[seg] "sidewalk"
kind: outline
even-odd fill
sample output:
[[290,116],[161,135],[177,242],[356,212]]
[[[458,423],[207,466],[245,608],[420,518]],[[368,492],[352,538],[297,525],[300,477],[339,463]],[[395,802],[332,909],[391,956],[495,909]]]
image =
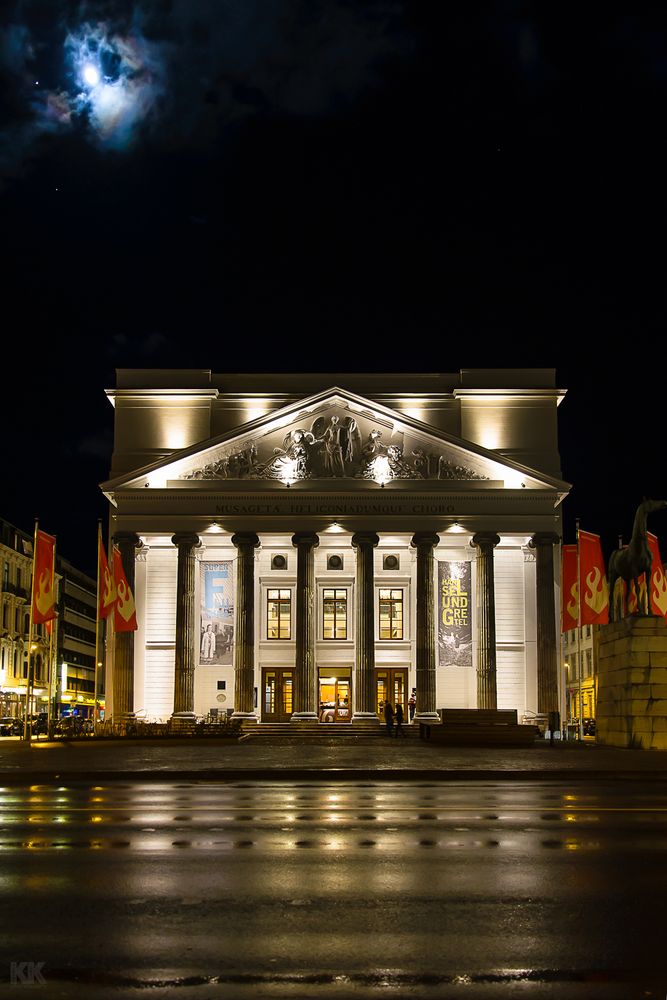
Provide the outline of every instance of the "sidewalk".
[[502,780],[667,780],[667,752],[608,748],[589,743],[554,743],[538,741],[532,747],[521,749],[447,747],[413,740],[351,740],[321,739],[314,744],[285,738],[238,742],[227,742],[194,738],[145,741],[87,739],[70,743],[38,741],[26,746],[22,741],[5,738],[0,741],[0,784],[40,784],[61,780],[76,781],[137,779],[218,781],[251,780]]

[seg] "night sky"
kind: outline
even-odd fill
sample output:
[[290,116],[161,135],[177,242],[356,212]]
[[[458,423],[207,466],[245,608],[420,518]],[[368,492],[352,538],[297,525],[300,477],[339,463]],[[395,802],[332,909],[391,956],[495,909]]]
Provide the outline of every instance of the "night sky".
[[[663,442],[667,155],[667,18],[658,14],[635,16],[544,9],[538,4],[491,4],[474,16],[456,16],[446,4],[384,0],[150,0],[134,3],[24,1],[4,4],[0,28],[0,217],[2,237],[3,370],[0,516],[31,532],[34,518],[58,539],[59,552],[94,575],[97,521],[106,509],[97,484],[108,476],[114,415],[103,390],[114,386],[116,367],[204,367],[219,371],[457,371],[463,367],[554,367],[567,396],[560,409],[563,476],[575,486],[566,504],[566,541],[573,541],[576,515],[586,530],[601,533],[606,553],[631,531],[634,509],[643,496],[667,497]],[[649,520],[667,558],[667,513]]]

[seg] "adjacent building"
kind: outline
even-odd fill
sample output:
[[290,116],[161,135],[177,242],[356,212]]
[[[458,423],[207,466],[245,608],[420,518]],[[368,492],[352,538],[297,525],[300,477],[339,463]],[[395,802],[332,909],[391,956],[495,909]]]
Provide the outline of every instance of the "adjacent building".
[[57,557],[59,584],[58,618],[54,684],[55,718],[67,714],[75,714],[84,719],[94,719],[96,683],[97,690],[98,713],[103,719],[105,706],[101,658],[96,671],[96,643],[103,649],[103,635],[98,634],[104,627],[103,623],[97,624],[97,600],[96,581],[79,570],[66,560]]
[[[0,716],[19,718],[25,716],[29,671],[32,666],[30,714],[46,712],[53,718],[72,713],[92,718],[95,700],[96,582],[56,554],[55,577],[58,615],[50,630],[43,624],[33,625],[30,643],[30,608],[32,585],[34,537],[0,518],[0,564],[2,569],[0,635]],[[103,674],[98,668],[98,705],[104,707]]]
[[562,635],[563,677],[563,684],[565,696],[565,711],[564,722],[584,720],[588,723],[596,718],[597,690],[597,636],[601,626],[588,624],[578,629],[570,629]]
[[137,610],[138,630],[117,633],[107,645],[107,712],[117,721],[138,713],[152,720],[231,713],[249,723],[371,725],[387,700],[405,706],[414,690],[417,720],[437,722],[442,707],[514,708],[520,717],[562,710],[565,694],[558,652],[561,508],[570,486],[561,479],[556,410],[564,395],[552,369],[491,370],[465,369],[453,374],[217,374],[209,370],[120,370],[108,396],[115,409],[114,448],[109,480],[101,486],[110,503],[109,536],[120,551]]

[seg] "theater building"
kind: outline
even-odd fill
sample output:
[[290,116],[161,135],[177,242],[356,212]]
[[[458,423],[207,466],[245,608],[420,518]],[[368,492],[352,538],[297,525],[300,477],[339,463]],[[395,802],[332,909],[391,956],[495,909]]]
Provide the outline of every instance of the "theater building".
[[570,487],[561,478],[557,436],[557,407],[563,396],[552,369],[466,369],[454,374],[216,374],[208,370],[120,370],[108,396],[115,409],[115,437],[110,479],[101,486],[110,503],[109,535],[119,550],[136,601],[138,630],[110,636],[107,648],[107,714],[117,721],[136,714],[160,720],[231,713],[251,724],[375,725],[385,700],[406,706],[416,690],[416,721],[437,722],[440,707],[513,708],[521,716],[558,710],[563,693],[558,662],[561,504]]

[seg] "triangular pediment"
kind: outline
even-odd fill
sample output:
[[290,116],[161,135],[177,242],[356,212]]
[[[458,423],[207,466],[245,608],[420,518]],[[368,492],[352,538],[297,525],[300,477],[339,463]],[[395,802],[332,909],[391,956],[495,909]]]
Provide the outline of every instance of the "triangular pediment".
[[229,432],[173,454],[159,462],[102,484],[106,494],[139,487],[165,488],[171,483],[197,490],[199,484],[256,483],[299,485],[344,482],[394,484],[427,482],[487,484],[489,488],[524,488],[568,492],[568,484],[510,461],[472,443],[437,430],[424,423],[342,389],[334,387],[244,425],[242,431]]

